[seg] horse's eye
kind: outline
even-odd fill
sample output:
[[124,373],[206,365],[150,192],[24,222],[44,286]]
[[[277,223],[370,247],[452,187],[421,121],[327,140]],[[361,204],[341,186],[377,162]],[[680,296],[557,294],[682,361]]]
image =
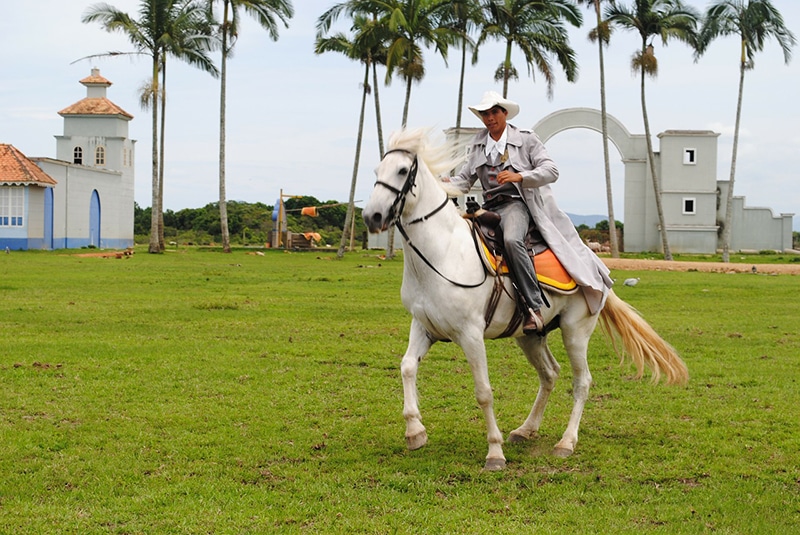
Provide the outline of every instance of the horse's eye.
[[409,171],[409,169],[405,167],[404,167],[400,169],[398,173],[403,176],[407,175]]

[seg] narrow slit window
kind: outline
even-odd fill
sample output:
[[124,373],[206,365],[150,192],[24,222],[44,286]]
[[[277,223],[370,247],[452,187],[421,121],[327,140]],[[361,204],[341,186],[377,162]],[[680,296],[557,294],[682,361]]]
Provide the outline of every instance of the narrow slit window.
[[696,215],[696,198],[683,198],[683,215]]
[[692,148],[684,148],[684,158],[683,163],[686,165],[696,165],[696,149]]

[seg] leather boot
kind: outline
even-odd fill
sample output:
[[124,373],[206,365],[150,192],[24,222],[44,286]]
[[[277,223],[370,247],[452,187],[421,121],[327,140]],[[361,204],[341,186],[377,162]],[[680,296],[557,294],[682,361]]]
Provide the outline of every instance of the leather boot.
[[523,324],[523,332],[526,334],[544,334],[544,322],[541,314],[539,310],[528,309],[528,313]]

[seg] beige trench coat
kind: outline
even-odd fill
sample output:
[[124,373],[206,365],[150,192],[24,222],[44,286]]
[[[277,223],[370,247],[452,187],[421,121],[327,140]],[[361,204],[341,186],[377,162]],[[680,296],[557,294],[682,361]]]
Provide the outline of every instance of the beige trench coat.
[[[507,137],[508,160],[506,164],[522,175],[522,183],[514,183],[527,205],[535,223],[548,245],[583,291],[592,314],[597,313],[603,306],[608,290],[613,284],[607,267],[582,240],[567,214],[558,208],[550,184],[558,179],[558,169],[547,153],[543,144],[533,131],[519,129],[509,123]],[[485,129],[475,135],[470,145],[469,158],[458,174],[449,180],[452,184],[467,194],[478,177],[479,167],[488,163],[484,152],[489,131]]]

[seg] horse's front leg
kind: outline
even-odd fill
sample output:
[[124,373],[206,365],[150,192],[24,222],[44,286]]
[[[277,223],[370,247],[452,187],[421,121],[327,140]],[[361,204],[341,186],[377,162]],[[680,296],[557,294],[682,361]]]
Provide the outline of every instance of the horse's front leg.
[[493,394],[489,380],[486,350],[481,330],[477,329],[477,336],[467,337],[461,337],[457,342],[463,349],[473,375],[475,396],[478,403],[483,411],[487,429],[487,436],[489,447],[484,469],[488,471],[495,471],[504,469],[506,465],[506,460],[502,449],[503,437],[497,423],[493,408]]
[[415,450],[424,446],[427,441],[427,432],[421,421],[421,416],[418,405],[418,395],[416,383],[417,372],[420,361],[427,353],[433,343],[424,328],[416,319],[412,319],[407,349],[401,361],[401,371],[404,394],[404,406],[403,413],[406,423],[406,429],[405,436],[408,449]]

